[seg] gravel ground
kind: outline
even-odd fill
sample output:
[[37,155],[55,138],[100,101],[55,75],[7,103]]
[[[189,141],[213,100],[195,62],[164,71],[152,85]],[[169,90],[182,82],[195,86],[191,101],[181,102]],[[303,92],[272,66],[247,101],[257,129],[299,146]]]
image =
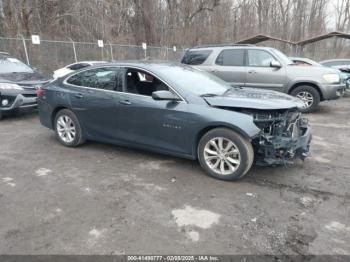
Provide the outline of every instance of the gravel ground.
[[212,254],[350,254],[350,138],[350,95],[342,99],[323,103],[318,112],[308,115],[313,130],[312,155],[303,163],[297,163],[294,167],[253,168],[244,179],[237,182],[222,182],[206,176],[196,162],[103,144],[90,142],[76,149],[65,148],[56,141],[53,132],[41,126],[36,113],[29,113],[18,116],[9,116],[0,122],[0,254],[185,254],[207,253]]

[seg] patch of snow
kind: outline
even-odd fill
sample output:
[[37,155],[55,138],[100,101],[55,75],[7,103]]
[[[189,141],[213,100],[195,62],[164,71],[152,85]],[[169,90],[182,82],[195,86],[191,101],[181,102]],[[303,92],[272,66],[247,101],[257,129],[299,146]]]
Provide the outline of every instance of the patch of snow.
[[211,227],[212,225],[217,224],[219,223],[220,215],[210,211],[206,210],[202,210],[196,209],[188,205],[186,205],[184,209],[177,209],[172,211],[172,214],[174,218],[176,223],[179,227],[188,226],[195,226],[203,229],[207,229]]

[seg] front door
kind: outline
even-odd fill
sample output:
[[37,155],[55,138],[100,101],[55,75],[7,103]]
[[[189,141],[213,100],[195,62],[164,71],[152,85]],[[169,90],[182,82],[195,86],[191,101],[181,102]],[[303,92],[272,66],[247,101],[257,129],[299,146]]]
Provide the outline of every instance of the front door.
[[167,85],[149,74],[138,70],[129,68],[125,77],[125,88],[123,93],[119,95],[118,108],[118,132],[121,139],[125,141],[142,147],[153,148],[160,150],[182,153],[192,153],[190,151],[184,152],[184,149],[188,144],[185,136],[186,132],[186,127],[187,103],[181,99],[178,101],[164,101],[154,100],[151,95],[153,91],[170,90]]
[[286,74],[285,67],[277,68],[270,66],[271,61],[276,60],[270,53],[264,50],[250,49],[247,52],[247,78],[245,86],[266,89],[272,89],[278,91],[283,91],[286,81]]

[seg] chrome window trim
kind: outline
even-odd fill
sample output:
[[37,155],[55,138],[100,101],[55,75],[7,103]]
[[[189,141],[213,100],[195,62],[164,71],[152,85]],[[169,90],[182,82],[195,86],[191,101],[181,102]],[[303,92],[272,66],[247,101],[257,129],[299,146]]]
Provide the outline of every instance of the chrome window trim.
[[86,88],[87,89],[105,91],[114,93],[118,93],[131,95],[145,97],[152,98],[151,96],[136,94],[120,91],[115,91],[103,89],[75,85],[67,82],[69,79],[77,74],[90,70],[98,69],[103,68],[129,68],[144,71],[154,76],[167,85],[167,87],[177,95],[181,100],[177,102],[181,102],[188,103],[178,92],[165,81],[157,75],[154,73],[146,69],[139,67],[135,66],[123,65],[116,65],[114,66],[110,65],[106,65],[104,66],[97,67],[91,68],[87,68],[73,74],[63,80],[63,84],[74,87]]

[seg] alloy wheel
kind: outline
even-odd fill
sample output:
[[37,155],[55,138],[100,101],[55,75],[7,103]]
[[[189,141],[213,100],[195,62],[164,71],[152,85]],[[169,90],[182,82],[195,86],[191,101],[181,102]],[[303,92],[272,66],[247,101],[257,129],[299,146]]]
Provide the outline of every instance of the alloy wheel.
[[204,148],[204,158],[209,168],[216,173],[222,175],[228,175],[233,173],[239,166],[241,162],[241,158],[240,153],[236,145],[230,140],[226,138],[221,137],[217,137],[208,141]]
[[71,118],[69,116],[65,115],[61,115],[57,120],[57,126],[56,124],[57,131],[59,136],[64,142],[69,143],[73,142],[75,138],[76,134],[76,130],[75,125]]
[[314,101],[313,95],[310,93],[306,91],[302,91],[300,92],[295,96],[297,97],[303,101],[307,107],[311,107]]

